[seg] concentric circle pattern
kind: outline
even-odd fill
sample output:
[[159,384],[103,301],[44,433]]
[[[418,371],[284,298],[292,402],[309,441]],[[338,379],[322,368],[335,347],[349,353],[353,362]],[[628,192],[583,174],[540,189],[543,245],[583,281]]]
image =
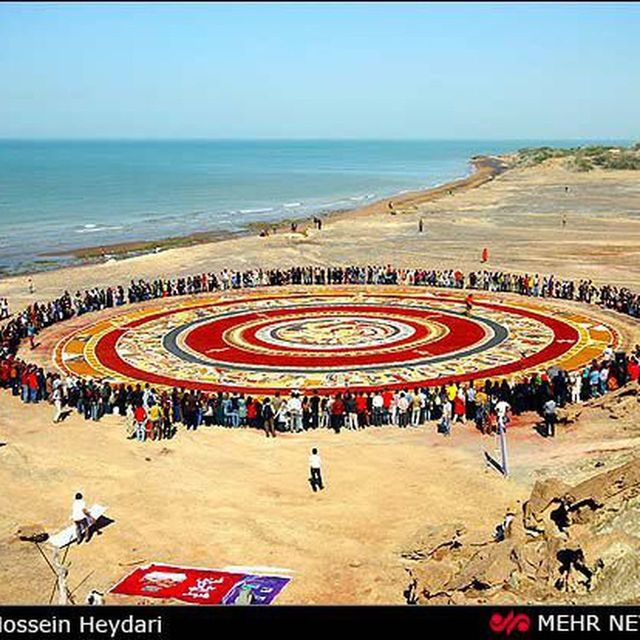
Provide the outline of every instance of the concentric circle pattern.
[[618,346],[619,337],[613,329],[575,311],[562,311],[528,299],[516,303],[478,294],[471,315],[466,316],[462,292],[433,292],[417,287],[305,287],[301,286],[224,292],[195,297],[163,299],[148,306],[135,307],[80,329],[57,344],[54,357],[57,366],[68,373],[123,382],[147,382],[155,386],[263,394],[299,388],[327,392],[348,387],[365,390],[444,384],[452,380],[487,379],[540,370],[553,364],[573,370],[599,356],[608,345]]

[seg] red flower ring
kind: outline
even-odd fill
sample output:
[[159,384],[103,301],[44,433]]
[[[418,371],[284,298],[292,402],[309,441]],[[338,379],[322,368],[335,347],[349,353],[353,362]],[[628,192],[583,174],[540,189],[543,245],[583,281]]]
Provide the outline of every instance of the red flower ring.
[[523,306],[477,299],[471,317],[464,315],[464,299],[453,295],[434,295],[416,288],[386,287],[359,289],[355,287],[311,288],[303,295],[298,287],[236,292],[179,300],[167,300],[167,309],[139,309],[81,329],[56,348],[56,361],[60,368],[79,374],[124,381],[216,391],[235,390],[258,394],[300,387],[329,392],[348,385],[354,389],[398,388],[444,384],[449,381],[494,378],[553,364],[579,365],[618,340],[615,332],[575,313],[556,313],[538,304]]

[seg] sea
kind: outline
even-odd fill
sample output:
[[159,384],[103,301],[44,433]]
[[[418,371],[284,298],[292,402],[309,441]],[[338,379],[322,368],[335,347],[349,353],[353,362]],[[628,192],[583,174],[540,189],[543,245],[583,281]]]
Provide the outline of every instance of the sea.
[[156,240],[189,235],[195,232],[238,232],[252,222],[274,222],[360,207],[375,200],[408,191],[432,187],[471,173],[470,157],[480,154],[499,154],[525,147],[545,145],[562,147],[604,141],[464,140],[287,140],[89,140],[85,141],[39,140],[0,140],[0,275],[53,268],[74,261],[70,255],[57,255],[71,250],[139,240]]

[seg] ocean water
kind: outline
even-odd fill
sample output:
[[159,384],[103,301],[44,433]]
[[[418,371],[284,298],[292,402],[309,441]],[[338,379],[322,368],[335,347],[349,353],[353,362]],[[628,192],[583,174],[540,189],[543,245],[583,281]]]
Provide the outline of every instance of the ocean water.
[[562,141],[273,141],[12,141],[0,141],[0,273],[10,273],[67,262],[70,258],[52,258],[50,254],[66,250],[137,240],[146,240],[182,236],[199,231],[237,231],[251,221],[273,221],[354,208],[383,197],[418,188],[426,188],[470,173],[469,157],[478,154],[495,154],[541,144],[568,146],[576,142]]

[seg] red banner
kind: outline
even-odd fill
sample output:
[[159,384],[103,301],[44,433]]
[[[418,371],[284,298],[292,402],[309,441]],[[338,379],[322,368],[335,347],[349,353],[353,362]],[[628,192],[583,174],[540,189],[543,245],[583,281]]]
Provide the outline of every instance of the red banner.
[[288,583],[289,578],[270,576],[257,576],[252,574],[234,573],[207,569],[189,568],[160,564],[151,564],[134,570],[113,587],[109,592],[118,594],[145,597],[176,599],[193,604],[232,604],[242,591],[249,590],[251,594],[248,604],[270,604],[278,593]]

